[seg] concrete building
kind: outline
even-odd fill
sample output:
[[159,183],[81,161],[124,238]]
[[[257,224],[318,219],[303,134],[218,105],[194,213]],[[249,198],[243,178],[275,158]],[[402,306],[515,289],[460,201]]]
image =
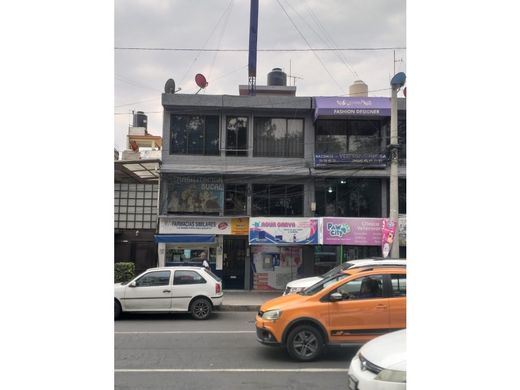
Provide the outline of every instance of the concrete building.
[[[156,236],[159,266],[197,262],[202,251],[208,255],[212,269],[222,278],[225,289],[281,289],[288,280],[303,276],[318,274],[345,260],[381,254],[380,245],[301,245],[297,239],[295,229],[294,244],[281,240],[279,245],[250,245],[249,235],[252,221],[268,218],[281,226],[314,220],[318,217],[347,217],[370,221],[388,217],[389,171],[386,152],[389,138],[390,99],[365,97],[295,97],[295,88],[284,85],[257,86],[257,96],[246,96],[242,85],[239,96],[215,95],[162,94],[162,104],[164,108],[162,162],[160,174],[159,232]],[[405,101],[399,100],[401,138],[405,141]],[[403,179],[401,196],[405,200],[405,164],[404,159],[399,174]]]

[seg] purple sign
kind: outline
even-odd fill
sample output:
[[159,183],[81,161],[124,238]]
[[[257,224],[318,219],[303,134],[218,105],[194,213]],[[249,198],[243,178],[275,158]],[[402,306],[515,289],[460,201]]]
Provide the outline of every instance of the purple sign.
[[382,236],[383,218],[348,218],[324,217],[322,220],[322,243],[325,245],[355,245],[380,246],[382,241]]
[[391,110],[391,102],[390,98],[382,97],[315,97],[315,120],[320,116],[390,116]]

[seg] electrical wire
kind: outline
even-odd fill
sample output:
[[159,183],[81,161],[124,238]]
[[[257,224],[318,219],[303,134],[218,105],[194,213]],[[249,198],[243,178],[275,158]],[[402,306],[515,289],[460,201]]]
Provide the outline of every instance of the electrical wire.
[[[258,52],[299,52],[334,51],[371,51],[406,50],[406,47],[371,47],[349,48],[311,48],[306,49],[282,48],[257,49]],[[160,48],[148,47],[150,48],[142,47],[115,47],[114,50],[152,51],[185,51],[192,52],[190,51],[203,52],[212,52],[216,51],[221,52],[248,52],[250,49],[216,49],[194,48]]]

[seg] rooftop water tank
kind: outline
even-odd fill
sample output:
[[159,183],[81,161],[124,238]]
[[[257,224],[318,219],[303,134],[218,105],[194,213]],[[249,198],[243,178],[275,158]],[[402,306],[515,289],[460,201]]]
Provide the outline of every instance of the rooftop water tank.
[[146,130],[147,126],[147,116],[141,111],[136,111],[138,112],[134,113],[133,120],[133,127],[144,127]]
[[273,68],[273,70],[272,71],[268,73],[267,81],[267,85],[270,86],[287,86],[287,76],[285,72],[283,72],[281,68]]
[[349,88],[349,95],[352,97],[368,97],[368,86],[361,80],[356,80]]

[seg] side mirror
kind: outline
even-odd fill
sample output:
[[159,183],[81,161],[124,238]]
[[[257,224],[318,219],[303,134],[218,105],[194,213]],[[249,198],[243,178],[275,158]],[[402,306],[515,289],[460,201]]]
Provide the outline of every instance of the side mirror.
[[330,294],[330,299],[332,302],[341,301],[343,298],[342,294],[337,292]]
[[136,287],[137,286],[135,281],[134,281],[130,283],[129,286],[130,287]]

